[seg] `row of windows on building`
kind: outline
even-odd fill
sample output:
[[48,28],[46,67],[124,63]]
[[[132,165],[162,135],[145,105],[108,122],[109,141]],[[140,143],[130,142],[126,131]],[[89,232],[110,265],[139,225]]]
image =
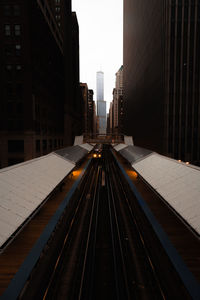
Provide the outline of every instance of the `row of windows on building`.
[[22,83],[13,84],[11,83],[7,83],[5,86],[5,96],[20,96],[21,98],[23,91],[23,87]]
[[22,66],[19,64],[14,65],[12,64],[7,64],[5,67],[6,71],[10,72],[14,70],[19,71],[23,70],[22,69]]
[[8,101],[6,106],[8,115],[18,114],[22,114],[24,110],[24,106],[22,102],[18,101],[14,102],[16,101]]
[[[42,7],[42,10],[47,19],[53,33],[55,37],[61,48],[63,47],[63,42],[59,32],[58,28],[55,27],[59,26],[60,28],[61,24],[61,23],[57,21],[56,23],[55,20],[52,19],[52,13],[44,0],[40,0],[40,3]],[[55,1],[56,6],[57,5],[60,5],[60,1]],[[57,26],[54,25],[57,24]]]
[[[54,149],[58,148],[63,147],[63,139],[44,139],[40,140],[38,138],[35,142],[35,148],[36,152],[40,152],[41,150],[45,151]],[[8,153],[24,153],[24,140],[8,140]]]
[[[24,107],[22,103],[17,103],[16,107],[12,108],[14,109],[15,108],[12,113],[10,110],[9,110],[9,114],[8,118],[6,122],[7,123],[6,127],[8,131],[16,132],[25,130],[24,129],[24,120],[23,115]],[[36,134],[41,135],[39,134],[46,135],[52,135],[58,131],[54,128],[47,125],[49,124],[45,123],[35,122],[35,126],[34,129]],[[0,124],[0,129],[2,126],[3,121],[1,119]],[[10,108],[10,103],[7,107],[7,109],[11,109]]]
[[15,5],[4,5],[3,9],[4,15],[5,16],[20,16],[21,12],[20,6],[17,4],[13,4]]
[[7,64],[5,67],[5,71],[6,71],[5,75],[7,80],[10,81],[12,81],[16,79],[18,80],[22,78],[21,77],[22,73],[21,74],[22,69],[22,65],[18,64]]
[[15,56],[13,55],[20,56],[21,54],[21,44],[14,44],[16,45],[10,44],[6,44],[5,47],[5,55],[8,56]]
[[6,37],[13,35],[13,32],[15,36],[20,36],[21,34],[21,25],[19,24],[13,24],[15,25],[9,24],[5,24],[4,27],[4,32],[5,36],[8,36]]

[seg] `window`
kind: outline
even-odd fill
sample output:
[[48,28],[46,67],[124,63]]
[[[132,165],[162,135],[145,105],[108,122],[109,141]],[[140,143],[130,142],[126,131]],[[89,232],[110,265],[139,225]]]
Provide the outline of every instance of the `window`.
[[17,71],[21,71],[22,67],[21,65],[16,65],[16,69]]
[[13,119],[8,119],[8,130],[11,131],[15,129],[14,123]]
[[58,6],[56,6],[55,9],[56,12],[60,12],[60,7]]
[[23,162],[24,162],[24,159],[22,158],[9,158],[8,161],[8,166],[9,166]]
[[36,152],[40,152],[40,140],[36,140]]
[[55,0],[55,4],[60,4],[60,0]]
[[12,45],[6,45],[5,48],[5,55],[8,56],[12,56],[13,52],[13,48]]
[[11,6],[9,5],[5,5],[4,8],[4,16],[11,16]]
[[15,27],[14,28],[15,36],[20,36],[21,34],[21,25],[17,24],[13,26]]
[[20,16],[20,6],[18,5],[14,5],[13,8],[14,16]]
[[7,111],[10,116],[13,112],[14,110],[14,103],[9,101],[7,104]]
[[11,25],[9,24],[5,24],[7,25],[4,25],[5,36],[10,36],[11,34]]
[[15,52],[16,56],[20,56],[21,54],[21,45],[20,44],[16,44],[15,47]]
[[43,140],[43,150],[47,150],[47,140]]
[[52,139],[50,139],[49,142],[49,147],[51,151],[52,148]]
[[54,139],[54,145],[55,149],[57,146],[57,141],[58,140]]
[[19,82],[16,86],[16,92],[17,96],[22,96],[22,84],[20,83]]
[[9,83],[6,85],[6,94],[9,96],[13,95],[13,85]]
[[56,16],[56,20],[60,20],[60,15],[56,15],[55,18]]
[[7,74],[6,72],[7,79],[12,80],[13,76],[13,66],[9,64],[5,66],[6,70]]
[[18,153],[24,152],[24,140],[8,140],[8,152],[11,153],[17,152]]
[[22,102],[18,102],[16,108],[16,110],[18,114],[22,114],[23,112],[23,103]]
[[6,69],[7,71],[11,71],[12,69],[12,65],[8,64],[10,65],[6,65]]

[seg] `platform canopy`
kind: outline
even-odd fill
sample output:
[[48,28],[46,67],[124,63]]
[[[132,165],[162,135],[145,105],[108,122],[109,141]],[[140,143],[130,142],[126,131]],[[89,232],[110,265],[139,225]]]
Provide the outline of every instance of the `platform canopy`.
[[6,168],[0,170],[0,247],[13,235],[45,200],[48,196],[63,179],[71,172],[75,165],[74,163],[66,160],[53,153],[48,155]]
[[153,153],[152,151],[147,149],[135,146],[130,146],[129,144],[129,146],[122,148],[118,150],[122,156],[128,160],[131,164],[135,162],[145,158],[147,156]]
[[113,147],[117,152],[127,147],[128,147],[128,145],[121,143],[122,144],[118,144]]
[[92,146],[88,144],[80,144],[82,145],[77,145],[60,149],[54,152],[54,153],[63,158],[74,163],[78,163],[81,159],[85,157],[85,155],[93,149],[93,146]]
[[163,156],[156,153],[152,153],[152,154],[146,157],[139,161],[134,162],[132,165],[135,170],[151,185],[156,192],[160,194],[163,198],[199,235],[200,233],[200,168],[193,165],[189,165],[185,163],[172,159]]
[[84,144],[78,145],[81,147],[85,149],[89,152],[95,147],[87,143],[86,143]]

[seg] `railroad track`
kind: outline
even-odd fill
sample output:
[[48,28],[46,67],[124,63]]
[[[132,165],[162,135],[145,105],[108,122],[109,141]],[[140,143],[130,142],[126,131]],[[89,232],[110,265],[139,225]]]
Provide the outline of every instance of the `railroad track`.
[[103,150],[101,159],[94,159],[77,195],[76,204],[69,218],[65,237],[51,274],[45,287],[36,286],[37,293],[32,298],[25,293],[24,299],[48,299],[76,299],[80,300],[103,299],[190,299],[180,280],[143,213],[138,205],[136,200],[115,161],[108,146]]

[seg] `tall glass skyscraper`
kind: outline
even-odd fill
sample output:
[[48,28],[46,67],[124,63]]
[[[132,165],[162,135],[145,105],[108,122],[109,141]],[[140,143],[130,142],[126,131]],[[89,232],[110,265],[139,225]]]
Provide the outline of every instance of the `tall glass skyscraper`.
[[98,71],[97,74],[96,79],[97,95],[97,102],[98,100],[103,101],[104,99],[104,73],[102,71]]
[[102,71],[98,71],[100,72],[97,72],[96,81],[97,99],[97,115],[99,119],[99,134],[106,134],[106,101],[104,101],[104,74]]

